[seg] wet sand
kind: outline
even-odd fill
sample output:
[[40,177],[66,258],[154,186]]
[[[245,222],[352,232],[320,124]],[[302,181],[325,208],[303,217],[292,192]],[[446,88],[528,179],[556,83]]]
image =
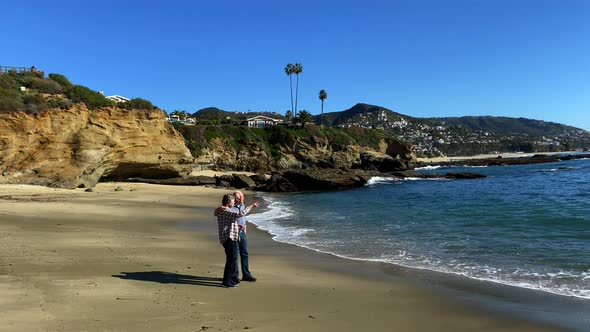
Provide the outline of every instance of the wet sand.
[[[91,192],[20,185],[0,185],[0,331],[228,331],[247,330],[262,331],[555,331],[552,327],[521,320],[465,302],[451,294],[424,287],[404,276],[390,273],[377,264],[350,261],[274,242],[266,234],[256,230],[250,231],[251,269],[259,280],[255,283],[242,282],[236,289],[219,288],[224,264],[223,248],[216,240],[216,224],[210,212],[226,191],[201,187],[164,186],[135,183],[101,183]],[[119,186],[124,190],[114,191]]]

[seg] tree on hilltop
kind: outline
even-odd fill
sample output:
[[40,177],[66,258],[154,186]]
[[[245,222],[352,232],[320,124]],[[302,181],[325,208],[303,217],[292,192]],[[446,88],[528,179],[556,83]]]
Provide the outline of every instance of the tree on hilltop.
[[327,99],[328,95],[326,91],[327,90],[321,89],[319,93],[319,98],[321,101],[321,114],[320,125],[323,125],[323,114],[324,104],[324,100]]
[[298,119],[301,124],[302,127],[304,127],[306,123],[311,122],[312,118],[312,117],[311,113],[305,110],[302,110],[298,112]]
[[285,115],[286,118],[288,123],[291,123],[293,120],[293,112],[290,110],[288,110]]
[[190,117],[190,115],[187,111],[181,110],[174,110],[169,114],[170,116],[175,115],[179,117],[181,119],[185,119]]

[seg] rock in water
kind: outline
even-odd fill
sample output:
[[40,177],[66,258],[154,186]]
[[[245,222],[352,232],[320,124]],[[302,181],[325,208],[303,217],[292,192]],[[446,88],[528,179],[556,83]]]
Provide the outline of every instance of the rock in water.
[[240,174],[234,173],[232,178],[232,182],[231,183],[234,188],[253,188],[257,185],[256,184],[252,179],[245,175],[244,174]]

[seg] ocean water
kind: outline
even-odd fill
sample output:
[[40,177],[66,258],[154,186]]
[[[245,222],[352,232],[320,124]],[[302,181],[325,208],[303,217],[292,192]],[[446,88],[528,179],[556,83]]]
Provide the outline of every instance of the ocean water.
[[397,180],[374,178],[364,188],[334,192],[286,194],[261,193],[265,208],[263,212],[251,215],[249,220],[272,235],[275,240],[351,259],[383,262],[453,274],[480,280],[543,291],[565,296],[590,299],[590,160],[575,160],[557,163],[494,167],[478,167],[428,168],[420,171],[439,173],[465,171],[486,174],[488,178],[473,180],[425,180],[415,179]]

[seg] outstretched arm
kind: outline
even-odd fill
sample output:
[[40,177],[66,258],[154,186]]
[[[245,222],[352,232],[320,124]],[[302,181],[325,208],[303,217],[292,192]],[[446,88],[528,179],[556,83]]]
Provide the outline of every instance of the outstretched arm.
[[243,210],[240,212],[233,212],[227,207],[222,207],[218,208],[215,210],[216,216],[221,216],[228,219],[235,220],[241,217],[246,215],[250,212],[252,208],[256,208],[259,207],[259,203],[255,203],[247,207]]

